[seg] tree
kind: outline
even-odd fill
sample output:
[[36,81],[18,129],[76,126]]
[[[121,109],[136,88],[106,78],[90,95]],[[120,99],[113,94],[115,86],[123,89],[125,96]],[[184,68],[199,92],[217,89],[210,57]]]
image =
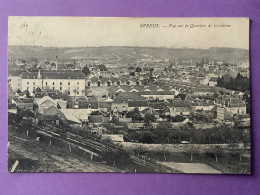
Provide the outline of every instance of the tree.
[[135,71],[136,72],[141,72],[143,70],[139,67],[137,67]]
[[215,158],[216,163],[218,161],[218,157],[223,154],[223,150],[218,146],[215,146],[213,150],[213,151]]
[[41,88],[37,87],[33,92],[35,95],[35,93],[39,93],[42,92]]
[[138,108],[135,108],[133,111],[132,121],[134,122],[143,120],[143,118],[140,112],[139,112]]
[[58,99],[62,99],[68,101],[70,99],[66,92],[64,93],[63,93],[59,91],[58,90],[57,97]]
[[86,66],[84,66],[82,70],[83,73],[87,76],[91,73],[88,67]]
[[152,133],[143,133],[140,139],[140,142],[143,143],[151,144],[154,143],[154,140],[151,134]]
[[146,114],[144,118],[144,120],[145,124],[150,125],[153,121],[154,123],[156,119],[154,115],[152,114]]
[[135,76],[135,72],[131,72],[130,75],[131,76]]
[[103,64],[102,64],[98,66],[101,72],[102,71],[107,71],[107,69],[105,65]]

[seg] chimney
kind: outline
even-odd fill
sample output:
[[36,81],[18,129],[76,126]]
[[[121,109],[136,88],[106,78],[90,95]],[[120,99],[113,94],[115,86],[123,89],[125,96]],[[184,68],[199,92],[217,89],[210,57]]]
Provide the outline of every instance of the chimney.
[[56,57],[56,72],[58,69],[58,65],[57,54]]

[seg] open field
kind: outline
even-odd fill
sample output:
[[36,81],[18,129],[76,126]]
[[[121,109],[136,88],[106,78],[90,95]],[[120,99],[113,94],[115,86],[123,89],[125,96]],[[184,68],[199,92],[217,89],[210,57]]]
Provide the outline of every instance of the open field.
[[162,164],[170,167],[177,170],[181,171],[185,173],[192,173],[211,174],[221,174],[221,172],[205,164],[199,163],[182,163],[166,162],[162,162]]

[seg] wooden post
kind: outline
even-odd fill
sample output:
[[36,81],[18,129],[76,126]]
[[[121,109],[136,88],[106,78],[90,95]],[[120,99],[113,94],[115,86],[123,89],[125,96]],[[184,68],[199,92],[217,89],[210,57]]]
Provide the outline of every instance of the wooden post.
[[27,138],[29,135],[29,130],[27,130]]
[[91,158],[90,156],[91,160],[93,160],[93,156],[94,154],[95,153],[91,152]]
[[14,172],[17,167],[19,163],[19,161],[17,159],[16,161],[12,167],[11,171],[9,172]]
[[71,152],[72,151],[71,146],[69,143],[69,151]]
[[10,141],[9,140],[7,146],[9,149],[10,143]]

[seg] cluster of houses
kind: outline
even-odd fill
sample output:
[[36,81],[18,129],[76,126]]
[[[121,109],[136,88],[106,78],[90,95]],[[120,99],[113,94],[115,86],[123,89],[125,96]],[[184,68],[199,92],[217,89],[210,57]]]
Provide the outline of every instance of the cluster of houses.
[[[91,73],[87,76],[80,70],[71,70],[71,67],[63,70],[57,68],[57,64],[52,70],[48,69],[38,69],[34,71],[9,70],[8,82],[11,88],[15,93],[10,100],[9,113],[15,113],[18,108],[32,110],[36,113],[37,118],[36,122],[60,124],[60,121],[64,121],[72,127],[84,128],[89,125],[92,129],[104,130],[104,124],[115,124],[115,121],[124,124],[130,129],[138,129],[143,128],[147,125],[146,116],[153,116],[148,122],[155,128],[161,123],[168,121],[174,127],[184,126],[191,123],[210,123],[214,124],[225,123],[233,125],[235,121],[244,126],[250,126],[250,120],[245,99],[245,95],[250,97],[250,93],[230,90],[223,88],[217,87],[217,77],[225,74],[228,68],[236,73],[249,68],[243,64],[223,66],[220,62],[216,64],[210,63],[198,66],[193,63],[188,61],[184,66],[181,62],[172,64],[168,60],[148,62],[144,60],[140,60],[132,70],[127,67],[118,68],[114,63],[108,66],[110,69],[99,68],[93,65],[89,68]],[[104,97],[96,97],[90,94],[92,87],[99,88],[104,88],[107,92]],[[68,106],[68,100],[55,96],[58,91],[77,99],[72,106]],[[41,95],[37,95],[34,91],[38,88],[42,91]],[[136,71],[135,67],[140,67],[142,71]],[[30,92],[30,97],[27,96],[25,92]],[[247,70],[243,72],[247,75]]]

